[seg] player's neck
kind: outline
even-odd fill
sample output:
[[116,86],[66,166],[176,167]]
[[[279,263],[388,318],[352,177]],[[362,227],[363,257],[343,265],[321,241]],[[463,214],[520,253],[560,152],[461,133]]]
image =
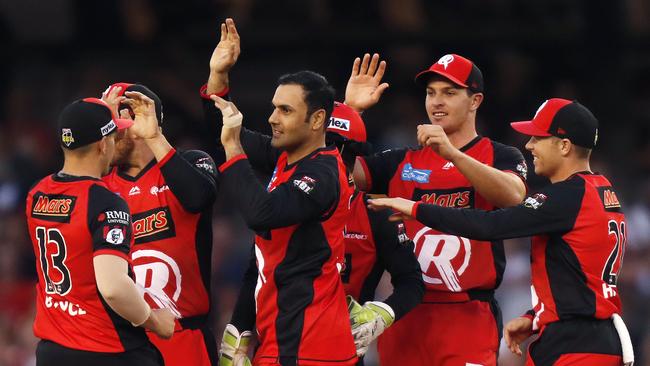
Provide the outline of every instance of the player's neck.
[[458,130],[457,130],[452,133],[448,133],[447,136],[451,144],[455,147],[460,149],[468,144],[478,136],[475,127],[474,123],[470,123],[468,122]]
[[290,150],[286,150],[287,154],[287,163],[292,164],[310,154],[317,149],[322,148],[326,146],[325,141],[325,135],[319,135],[308,141],[298,146],[294,149]]
[[86,176],[101,179],[104,172],[104,170],[98,162],[98,159],[85,157],[81,158],[71,157],[66,157],[63,167],[60,172],[67,175],[74,176]]
[[573,175],[580,172],[591,171],[589,160],[585,159],[577,159],[575,160],[568,161],[561,165],[558,169],[553,175],[549,177],[550,183],[555,183],[563,181],[567,179]]
[[120,171],[125,174],[132,177],[136,176],[154,159],[154,155],[152,151],[143,143],[138,143],[131,152],[128,161],[124,164],[120,166]]

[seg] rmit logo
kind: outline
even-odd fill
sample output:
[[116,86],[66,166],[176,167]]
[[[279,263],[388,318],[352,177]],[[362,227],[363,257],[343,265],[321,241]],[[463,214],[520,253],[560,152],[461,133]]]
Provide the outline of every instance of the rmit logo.
[[136,245],[162,239],[173,237],[175,236],[175,228],[171,213],[168,207],[162,207],[133,215],[133,233]]
[[350,122],[349,120],[333,117],[331,117],[329,121],[328,128],[329,129],[333,129],[345,131],[350,131]]

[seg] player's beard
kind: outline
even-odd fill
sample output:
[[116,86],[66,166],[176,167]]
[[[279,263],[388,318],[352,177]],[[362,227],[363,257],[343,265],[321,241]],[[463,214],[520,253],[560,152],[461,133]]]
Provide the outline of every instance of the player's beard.
[[125,165],[129,163],[129,159],[133,151],[135,146],[134,141],[128,138],[121,138],[116,141],[115,148],[115,152],[111,166],[116,166]]

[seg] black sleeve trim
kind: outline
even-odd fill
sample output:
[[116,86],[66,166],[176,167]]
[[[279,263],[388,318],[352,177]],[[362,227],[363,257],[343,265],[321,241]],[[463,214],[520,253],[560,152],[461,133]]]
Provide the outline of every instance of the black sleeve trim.
[[527,178],[527,173],[528,171],[526,162],[523,155],[520,150],[512,146],[506,145],[493,141],[492,140],[494,156],[493,168],[503,171],[510,171],[518,176],[525,182]]
[[419,263],[414,255],[414,244],[406,235],[403,222],[398,223],[387,221],[391,213],[388,209],[377,212],[368,209],[368,214],[379,261],[383,263],[385,267],[391,275],[391,282],[394,288],[393,293],[383,301],[392,308],[397,321],[421,302],[425,290]]
[[116,250],[126,255],[129,255],[132,238],[132,225],[130,213],[127,203],[121,198],[103,186],[94,183],[89,189],[88,196],[88,204],[87,217],[88,227],[92,237],[94,251],[103,250]]
[[167,161],[160,168],[161,172],[172,193],[176,196],[183,207],[189,212],[197,214],[213,204],[216,197],[217,187],[217,170],[214,162],[208,154],[197,150],[191,150],[180,154],[177,152]]
[[370,177],[366,177],[366,181],[371,183],[370,189],[368,193],[386,194],[388,191],[389,184],[394,175],[395,175],[398,168],[403,161],[409,149],[401,148],[399,149],[393,149],[384,151],[373,155],[362,157]]
[[254,246],[251,251],[251,255],[248,268],[244,275],[240,291],[234,310],[231,320],[231,324],[235,326],[240,332],[247,330],[253,331],[256,321],[256,317],[255,290],[258,277],[258,269],[256,263],[256,258],[254,248]]
[[[289,180],[275,188],[272,192],[267,192],[257,179],[247,159],[239,159],[222,172],[222,187],[226,197],[231,197],[239,208],[248,226],[253,230],[260,231],[283,227],[311,220],[320,220],[338,203],[339,191],[338,177],[332,173],[328,164],[322,164],[313,159],[302,162]],[[310,194],[310,186],[300,190],[300,178],[307,170],[313,173],[319,185],[315,194]],[[308,170],[305,164],[314,165]]]

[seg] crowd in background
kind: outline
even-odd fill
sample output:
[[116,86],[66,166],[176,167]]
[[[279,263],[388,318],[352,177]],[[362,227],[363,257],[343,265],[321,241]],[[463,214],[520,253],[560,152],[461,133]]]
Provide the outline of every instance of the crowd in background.
[[[413,83],[413,76],[446,53],[457,53],[472,59],[483,71],[487,91],[477,119],[479,133],[523,149],[525,139],[511,131],[507,122],[528,119],[547,97],[575,98],[592,110],[601,122],[599,144],[592,158],[594,170],[605,173],[617,188],[629,223],[628,245],[619,286],[624,306],[624,316],[634,342],[638,365],[650,365],[650,125],[650,6],[646,0],[606,2],[582,0],[295,0],[258,1],[250,0],[186,0],[182,2],[143,0],[90,1],[72,0],[0,0],[0,222],[0,365],[19,366],[34,364],[33,353],[36,342],[31,330],[34,308],[35,261],[25,225],[24,198],[36,180],[59,169],[63,160],[54,135],[55,122],[60,109],[73,99],[99,95],[111,82],[141,82],[158,93],[164,104],[164,133],[177,148],[208,148],[217,142],[203,140],[205,125],[198,89],[207,79],[209,57],[218,40],[218,24],[227,17],[235,18],[242,40],[242,55],[230,75],[231,95],[244,115],[244,126],[267,133],[270,102],[279,75],[307,68],[324,74],[336,88],[341,101],[354,57],[377,51],[389,63],[384,80],[391,84],[379,104],[363,114],[374,150],[416,144],[415,126],[428,122],[424,107],[424,92]],[[220,335],[232,311],[253,237],[230,207],[218,201],[214,221],[213,277],[213,322],[216,335]],[[506,242],[508,263],[504,280],[497,293],[506,321],[530,308],[529,241],[521,239]],[[500,365],[518,365],[524,363],[502,347]],[[529,187],[530,191],[546,182],[531,173]],[[370,353],[365,363],[372,366],[376,360]],[[481,334],[468,335],[468,341]]]

